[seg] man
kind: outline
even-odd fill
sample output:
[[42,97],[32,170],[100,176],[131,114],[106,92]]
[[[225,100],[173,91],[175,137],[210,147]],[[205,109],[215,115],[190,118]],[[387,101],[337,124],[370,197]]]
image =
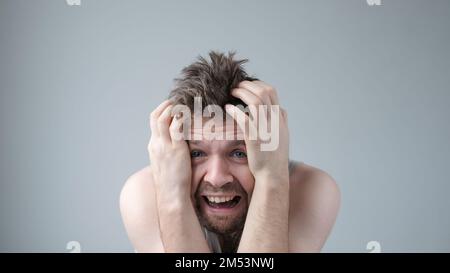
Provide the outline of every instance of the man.
[[[317,252],[321,250],[334,224],[340,205],[339,190],[334,180],[325,172],[315,167],[289,160],[289,137],[286,111],[281,109],[277,115],[278,97],[275,89],[268,84],[248,76],[242,67],[246,60],[235,60],[233,53],[225,54],[210,52],[210,61],[201,57],[194,63],[183,69],[181,78],[176,80],[176,86],[167,100],[162,103],[151,113],[150,120],[152,134],[148,147],[151,165],[133,174],[127,181],[120,195],[120,206],[123,220],[130,239],[137,252]],[[183,105],[194,112],[196,98],[200,98],[202,108],[215,104],[226,113],[222,118],[212,120],[212,116],[200,115],[200,125],[195,123],[196,116],[173,116],[176,105]],[[276,134],[276,149],[261,149],[266,140],[260,137],[252,138],[249,133],[252,121],[258,119],[267,123]],[[246,112],[238,105],[257,107],[265,106],[268,111],[258,112]],[[214,138],[219,132],[232,138]],[[179,138],[180,128],[184,131],[183,138]],[[215,130],[204,130],[207,125]]]

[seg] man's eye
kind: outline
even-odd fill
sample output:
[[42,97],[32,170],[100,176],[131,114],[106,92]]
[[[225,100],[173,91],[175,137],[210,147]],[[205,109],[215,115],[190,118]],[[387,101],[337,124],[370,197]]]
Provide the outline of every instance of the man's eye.
[[232,152],[232,156],[239,158],[246,158],[247,156],[248,155],[244,152],[240,150],[236,150]]
[[194,158],[199,157],[204,155],[204,153],[202,151],[194,150],[192,151],[191,152],[191,157]]

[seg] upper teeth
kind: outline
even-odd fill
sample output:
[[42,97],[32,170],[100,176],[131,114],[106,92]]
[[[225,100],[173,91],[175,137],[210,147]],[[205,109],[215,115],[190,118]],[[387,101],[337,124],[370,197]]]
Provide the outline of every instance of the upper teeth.
[[206,196],[209,202],[216,203],[221,203],[229,201],[233,199],[235,197],[231,196],[224,196],[220,197],[210,196]]

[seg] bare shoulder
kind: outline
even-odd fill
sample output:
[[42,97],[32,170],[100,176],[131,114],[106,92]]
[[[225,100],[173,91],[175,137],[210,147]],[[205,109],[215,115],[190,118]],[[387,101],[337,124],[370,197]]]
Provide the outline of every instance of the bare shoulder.
[[136,251],[141,252],[163,252],[163,246],[159,234],[158,216],[156,206],[155,195],[150,167],[148,166],[138,171],[130,176],[125,183],[120,194],[120,209],[122,217],[128,236]]
[[298,163],[294,168],[290,176],[291,193],[294,192],[303,191],[306,189],[310,189],[314,188],[315,190],[326,191],[327,194],[339,194],[339,188],[335,180],[326,172],[316,167],[303,163]]
[[152,177],[150,167],[148,166],[136,172],[129,177],[126,181],[121,191],[120,196],[120,202],[121,208],[129,209],[129,205],[134,205],[135,203],[143,201],[146,203],[152,203],[146,201],[154,194]]
[[295,252],[316,252],[320,251],[329,235],[335,222],[340,206],[340,190],[335,180],[326,172],[318,168],[300,162],[294,169],[290,177],[290,228],[290,251]]

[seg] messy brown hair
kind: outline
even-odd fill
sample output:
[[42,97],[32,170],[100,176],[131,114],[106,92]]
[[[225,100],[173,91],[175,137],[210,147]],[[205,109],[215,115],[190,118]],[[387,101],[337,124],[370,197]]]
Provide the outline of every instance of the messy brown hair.
[[202,107],[209,105],[217,105],[223,108],[227,104],[240,105],[246,106],[246,104],[239,99],[234,97],[230,94],[231,90],[236,87],[241,81],[246,80],[252,81],[258,79],[248,76],[243,66],[249,60],[245,59],[235,60],[235,52],[228,52],[228,55],[214,51],[209,51],[209,61],[200,55],[195,62],[181,70],[181,77],[175,79],[175,87],[170,93],[169,98],[176,104],[187,105],[193,112],[194,104],[194,97],[202,97]]

